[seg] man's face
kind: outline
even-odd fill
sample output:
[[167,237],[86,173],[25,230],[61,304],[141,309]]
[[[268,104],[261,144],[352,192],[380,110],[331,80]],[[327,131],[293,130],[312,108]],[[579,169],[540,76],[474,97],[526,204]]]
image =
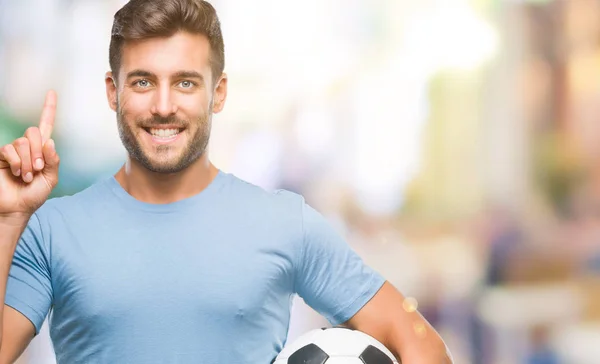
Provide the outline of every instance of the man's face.
[[118,128],[121,139],[131,158],[150,171],[161,173],[176,173],[188,167],[205,153],[210,136],[212,113],[220,111],[223,105],[226,82],[214,89],[210,64],[210,45],[205,36],[179,32],[169,38],[155,38],[133,42],[127,42],[123,47],[117,86],[107,80],[107,90],[111,103],[117,114]]

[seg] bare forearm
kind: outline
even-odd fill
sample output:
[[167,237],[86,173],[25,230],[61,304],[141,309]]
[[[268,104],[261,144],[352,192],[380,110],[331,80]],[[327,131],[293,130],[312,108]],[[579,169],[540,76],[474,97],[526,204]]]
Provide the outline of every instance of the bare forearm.
[[406,358],[400,360],[399,363],[404,364],[455,364],[449,352],[441,351],[437,351],[439,352],[431,353],[428,355],[422,355],[415,358]]
[[414,350],[406,350],[402,353],[393,349],[394,354],[397,358],[399,363],[404,364],[454,364],[451,354],[448,349],[444,346],[425,352],[417,352]]
[[452,364],[453,362],[444,342],[436,331],[418,311],[416,301],[405,298],[390,282],[386,282],[377,293],[357,314],[346,323],[348,327],[360,330],[372,336],[384,344],[398,359],[402,360],[402,364]]
[[408,328],[405,324],[402,328],[396,327],[394,331],[386,336],[387,339],[385,345],[400,359],[402,364],[452,364],[454,363],[449,350],[442,339],[433,327],[423,319],[419,313],[413,312],[414,321],[412,327]]
[[2,344],[2,334],[4,311],[4,306],[8,277],[15,249],[19,239],[24,230],[28,220],[28,216],[2,216],[0,219],[0,348]]

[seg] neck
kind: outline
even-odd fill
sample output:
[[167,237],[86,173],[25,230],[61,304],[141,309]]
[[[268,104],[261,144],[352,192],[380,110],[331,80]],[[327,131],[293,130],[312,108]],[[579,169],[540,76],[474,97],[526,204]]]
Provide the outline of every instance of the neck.
[[171,203],[196,195],[206,188],[213,180],[217,175],[219,171],[208,159],[207,153],[204,153],[200,158],[187,168],[179,172],[170,174],[153,172],[148,170],[130,157],[120,170],[116,173],[115,178],[123,188],[133,197],[142,202],[157,204],[162,204]]

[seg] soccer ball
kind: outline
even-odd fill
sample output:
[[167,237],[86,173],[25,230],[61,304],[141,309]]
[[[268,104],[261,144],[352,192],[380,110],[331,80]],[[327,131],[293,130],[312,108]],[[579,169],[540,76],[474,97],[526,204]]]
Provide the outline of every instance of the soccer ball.
[[304,334],[285,347],[275,359],[273,364],[398,364],[393,355],[385,346],[371,336],[359,331],[338,327],[312,330]]

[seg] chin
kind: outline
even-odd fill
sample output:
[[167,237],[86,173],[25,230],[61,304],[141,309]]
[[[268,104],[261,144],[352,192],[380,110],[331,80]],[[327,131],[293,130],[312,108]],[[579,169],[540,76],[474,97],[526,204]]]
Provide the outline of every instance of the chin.
[[151,172],[165,174],[171,174],[181,172],[195,163],[204,153],[204,148],[199,148],[199,143],[186,146],[178,144],[160,145],[144,143],[143,137],[141,141],[138,138],[137,143],[125,143],[126,149],[128,150],[130,158],[142,167]]
[[145,161],[140,161],[143,166],[147,169],[153,172],[158,173],[169,174],[181,172],[191,166],[196,159],[192,159],[179,156],[171,158],[153,158],[146,155]]
[[144,165],[145,168],[150,171],[155,173],[166,174],[172,174],[180,172],[186,169],[186,166],[182,166],[178,164],[174,164],[170,163],[169,164],[163,163],[151,163],[147,165]]

